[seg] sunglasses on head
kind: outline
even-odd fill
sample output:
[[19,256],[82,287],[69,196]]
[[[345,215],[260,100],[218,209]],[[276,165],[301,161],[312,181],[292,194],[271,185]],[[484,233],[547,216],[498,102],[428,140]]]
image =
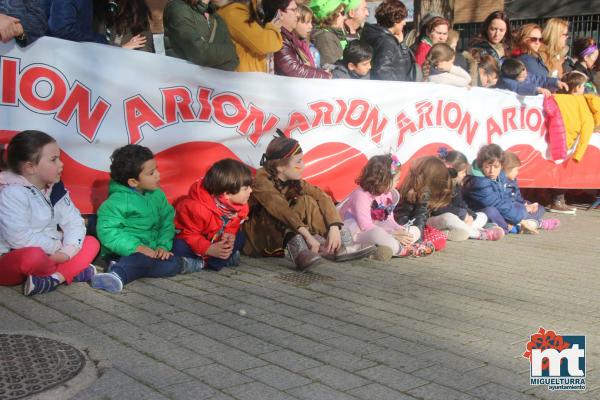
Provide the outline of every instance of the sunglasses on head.
[[543,38],[541,37],[530,37],[527,39],[531,42],[536,43],[536,42],[543,43]]

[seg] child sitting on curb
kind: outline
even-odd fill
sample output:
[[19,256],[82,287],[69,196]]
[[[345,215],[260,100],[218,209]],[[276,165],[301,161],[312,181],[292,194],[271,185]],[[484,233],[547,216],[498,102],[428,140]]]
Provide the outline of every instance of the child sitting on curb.
[[245,254],[256,257],[265,256],[283,256],[285,246],[298,270],[305,270],[320,261],[322,255],[335,261],[342,261],[366,256],[375,250],[375,246],[365,246],[353,244],[350,232],[343,228],[343,223],[331,198],[318,188],[301,178],[304,168],[303,153],[298,141],[280,135],[270,142],[261,160],[262,167],[257,171],[252,195],[250,199],[251,208],[250,219],[243,225],[247,240],[244,249]]
[[127,145],[115,150],[111,156],[109,196],[100,207],[98,211],[97,233],[102,245],[102,255],[111,260],[107,274],[95,275],[90,282],[92,287],[110,292],[120,292],[124,285],[142,277],[168,277],[177,275],[182,269],[182,260],[171,253],[175,231],[173,222],[174,216],[174,209],[169,203],[163,191],[159,188],[160,176],[153,153],[148,148],[138,145]]
[[225,159],[217,162],[210,167],[203,179],[196,182],[190,187],[188,195],[176,204],[175,226],[178,232],[173,248],[173,253],[177,256],[181,256],[190,263],[198,263],[199,269],[203,267],[217,271],[226,266],[238,266],[240,262],[240,250],[244,247],[245,237],[240,228],[242,223],[247,219],[249,208],[247,203],[251,193],[252,173],[248,167],[239,161],[232,159]]
[[394,155],[375,155],[366,164],[356,182],[360,187],[356,189],[343,201],[338,206],[346,227],[352,232],[355,240],[360,243],[377,245],[377,250],[373,256],[377,260],[386,261],[395,256],[404,257],[418,252],[418,246],[413,245],[420,233],[416,227],[412,226],[406,229],[394,220],[393,211],[399,200],[399,194],[395,187],[397,185],[400,173],[400,162]]
[[546,219],[542,218],[545,211],[544,207],[540,207],[538,203],[531,203],[523,198],[518,184],[517,179],[521,162],[518,156],[514,152],[505,151],[502,163],[503,170],[506,176],[507,181],[506,188],[508,195],[517,206],[524,207],[529,214],[529,217],[537,222],[539,229],[548,230],[553,230],[558,228],[560,224],[559,220],[554,218]]

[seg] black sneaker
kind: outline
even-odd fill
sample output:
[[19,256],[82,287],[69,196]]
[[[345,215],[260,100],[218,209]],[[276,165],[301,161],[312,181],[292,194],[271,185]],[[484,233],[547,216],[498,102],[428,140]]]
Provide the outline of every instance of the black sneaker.
[[30,275],[25,282],[24,287],[24,295],[29,296],[46,293],[53,291],[60,285],[60,282],[56,279],[50,276],[39,277]]
[[203,258],[181,257],[181,267],[180,274],[186,274],[190,273],[199,272],[204,266],[204,262]]
[[240,253],[239,251],[235,251],[231,256],[227,264],[228,267],[235,267],[239,266],[241,262],[241,258]]

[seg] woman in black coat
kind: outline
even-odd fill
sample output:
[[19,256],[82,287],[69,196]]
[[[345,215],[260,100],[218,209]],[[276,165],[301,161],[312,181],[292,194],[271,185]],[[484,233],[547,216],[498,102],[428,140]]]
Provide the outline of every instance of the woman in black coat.
[[361,37],[362,41],[372,46],[373,52],[371,75],[371,80],[414,81],[418,78],[414,55],[403,40],[403,29],[406,22],[407,10],[404,4],[399,0],[384,0],[376,9],[375,17],[378,24],[365,24]]

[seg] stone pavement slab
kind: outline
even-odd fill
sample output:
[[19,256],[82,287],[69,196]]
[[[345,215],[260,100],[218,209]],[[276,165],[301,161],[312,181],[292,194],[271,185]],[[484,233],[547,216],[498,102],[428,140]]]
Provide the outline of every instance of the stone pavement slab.
[[[422,259],[395,259],[388,263],[364,260],[343,264],[322,263],[313,272],[333,278],[300,288],[280,279],[281,274],[291,273],[289,260],[242,258],[242,266],[217,273],[207,271],[165,279],[143,279],[127,286],[123,293],[113,295],[91,289],[87,284],[77,283],[47,295],[24,298],[19,287],[0,287],[0,320],[3,331],[51,333],[80,344],[102,360],[99,379],[76,395],[77,400],[134,399],[266,400],[270,399],[363,400],[465,399],[513,400],[528,399],[600,399],[600,266],[597,249],[600,242],[600,211],[579,211],[577,217],[561,216],[562,227],[557,231],[528,236],[512,235],[499,242],[470,241],[450,244],[443,251]],[[587,391],[583,392],[550,392],[546,387],[529,385],[529,362],[521,356],[530,337],[541,327],[563,334],[586,334]]]

